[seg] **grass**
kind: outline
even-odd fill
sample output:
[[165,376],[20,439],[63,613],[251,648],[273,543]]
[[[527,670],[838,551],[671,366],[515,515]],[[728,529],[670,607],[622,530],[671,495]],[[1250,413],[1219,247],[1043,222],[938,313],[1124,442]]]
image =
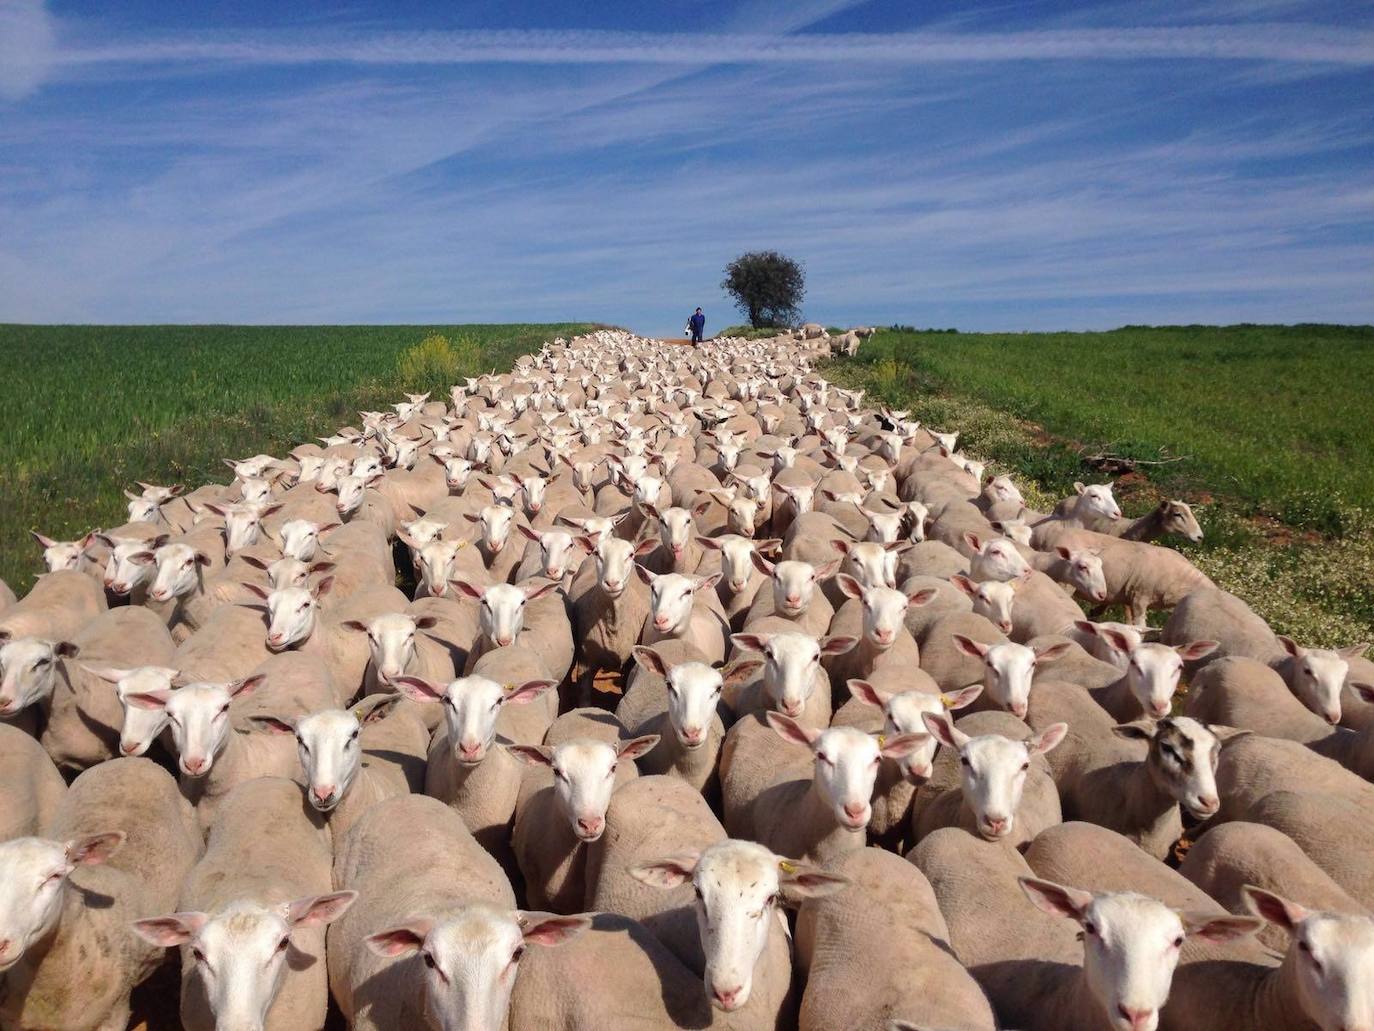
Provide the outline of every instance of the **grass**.
[[437,399],[459,377],[511,366],[515,358],[548,340],[591,328],[572,323],[432,326],[0,326],[0,356],[8,373],[0,383],[6,453],[0,479],[0,576],[20,591],[41,565],[39,550],[27,534],[31,528],[65,540],[96,526],[118,525],[126,519],[122,489],[139,480],[195,486],[229,479],[221,458],[281,452],[344,424],[358,424],[357,410],[386,407],[407,392],[433,391]]
[[1128,516],[1143,513],[1165,494],[1193,502],[1208,538],[1199,546],[1181,546],[1218,584],[1243,596],[1278,629],[1313,644],[1345,644],[1368,639],[1374,629],[1374,453],[1370,430],[1374,405],[1364,385],[1374,373],[1374,328],[1325,326],[1235,326],[1231,327],[1129,327],[1108,333],[964,334],[884,331],[864,344],[856,358],[830,362],[826,375],[848,385],[861,387],[939,428],[960,430],[963,446],[1030,483],[1038,509],[1071,492],[1073,481],[1107,479],[1090,457],[1105,455],[1146,462],[1124,478],[1119,491]]

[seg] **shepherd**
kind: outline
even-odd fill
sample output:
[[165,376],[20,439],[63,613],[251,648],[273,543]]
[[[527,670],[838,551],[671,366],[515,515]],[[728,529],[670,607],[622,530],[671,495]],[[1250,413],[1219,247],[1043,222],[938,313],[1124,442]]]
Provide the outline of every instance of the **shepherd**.
[[688,319],[688,328],[691,334],[692,343],[694,346],[702,343],[705,321],[705,317],[701,307],[696,307],[694,314]]

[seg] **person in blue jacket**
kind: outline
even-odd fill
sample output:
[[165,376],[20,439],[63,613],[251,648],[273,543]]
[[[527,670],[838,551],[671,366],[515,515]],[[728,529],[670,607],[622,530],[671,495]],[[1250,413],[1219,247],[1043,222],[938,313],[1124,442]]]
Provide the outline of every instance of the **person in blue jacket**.
[[692,341],[693,345],[700,344],[703,338],[705,319],[702,308],[697,307],[694,314],[688,319],[688,325],[691,332]]

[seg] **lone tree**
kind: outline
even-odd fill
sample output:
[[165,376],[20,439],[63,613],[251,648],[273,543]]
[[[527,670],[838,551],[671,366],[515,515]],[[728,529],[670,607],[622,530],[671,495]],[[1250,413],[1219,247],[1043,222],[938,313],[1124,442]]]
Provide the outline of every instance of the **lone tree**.
[[804,270],[801,264],[775,251],[754,251],[741,255],[727,266],[721,286],[734,297],[737,308],[747,317],[752,327],[785,327],[800,321],[800,305],[805,293]]

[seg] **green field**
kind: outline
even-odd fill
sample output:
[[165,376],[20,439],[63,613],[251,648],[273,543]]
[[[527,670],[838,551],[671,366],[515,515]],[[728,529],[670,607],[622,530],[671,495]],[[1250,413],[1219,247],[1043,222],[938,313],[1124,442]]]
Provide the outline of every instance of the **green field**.
[[1374,451],[1374,327],[1244,326],[1129,327],[1105,333],[984,334],[884,331],[865,344],[855,359],[830,362],[826,374],[843,383],[862,386],[938,428],[962,430],[962,445],[1037,485],[1043,501],[1068,494],[1074,481],[1109,479],[1093,457],[1106,455],[1140,462],[1120,492],[1127,515],[1142,514],[1164,494],[1194,502],[1208,538],[1187,551],[1218,582],[1244,596],[1274,623],[1314,643],[1353,643],[1374,631]]
[[[194,485],[229,479],[221,458],[282,451],[345,424],[358,424],[357,410],[385,407],[408,391],[444,393],[455,378],[491,369],[508,369],[518,355],[538,348],[543,341],[588,329],[585,324],[425,326],[0,326],[0,355],[7,373],[0,382],[5,454],[0,473],[0,575],[19,591],[41,564],[39,550],[27,534],[33,528],[60,539],[125,521],[122,490],[136,480]],[[445,338],[449,348],[417,345],[435,333]]]

